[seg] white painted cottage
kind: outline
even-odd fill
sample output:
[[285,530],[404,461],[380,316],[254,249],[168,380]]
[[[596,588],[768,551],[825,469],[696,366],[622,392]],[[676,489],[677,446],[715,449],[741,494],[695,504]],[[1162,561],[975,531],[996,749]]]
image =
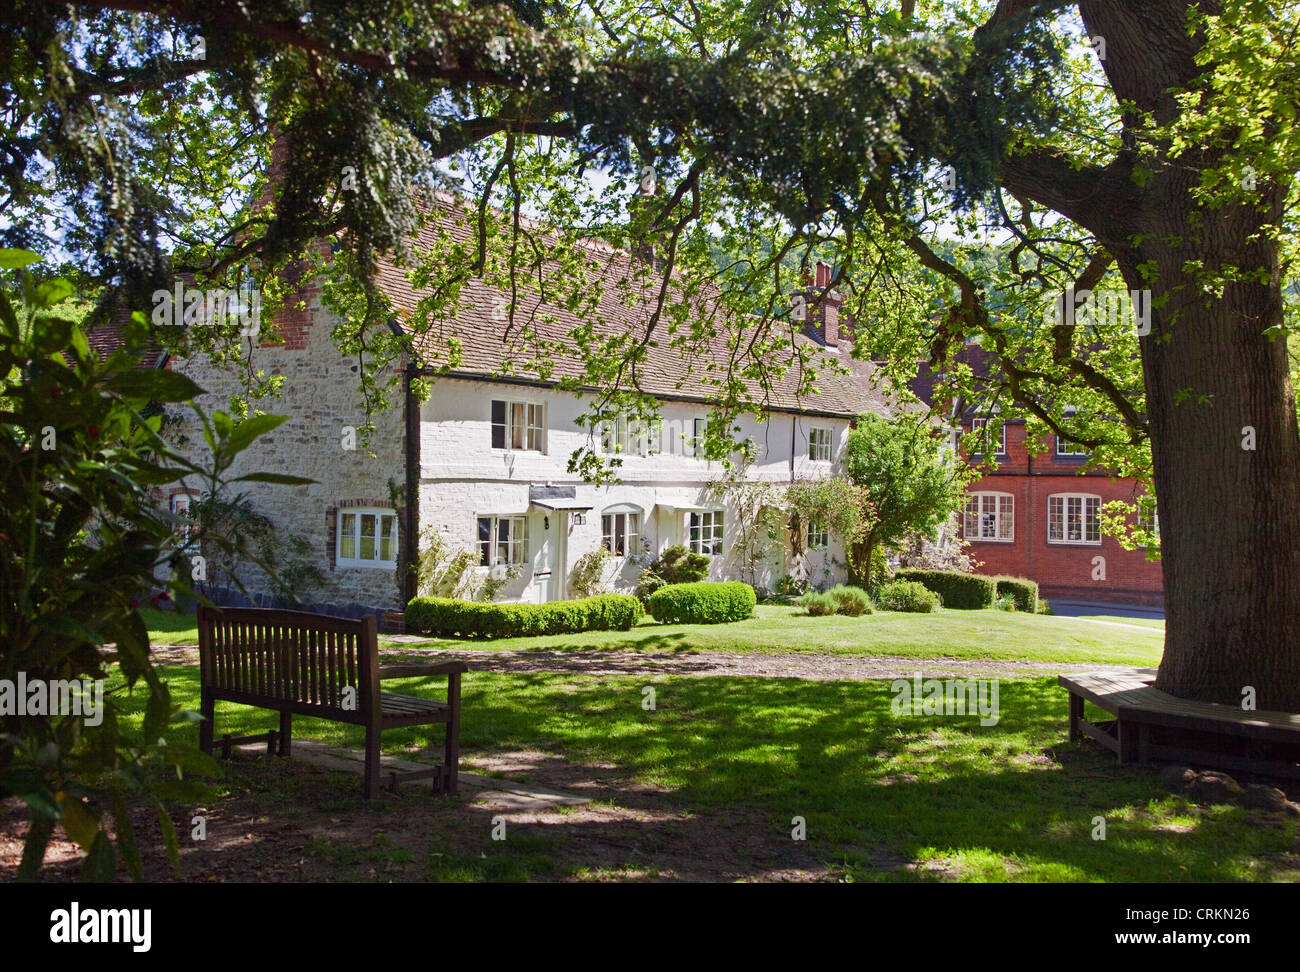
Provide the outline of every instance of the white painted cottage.
[[[706,354],[686,361],[674,351],[653,349],[640,383],[661,402],[662,424],[642,430],[615,415],[597,436],[575,421],[591,404],[590,394],[557,389],[560,376],[578,373],[576,362],[556,356],[545,379],[509,369],[519,350],[502,338],[499,293],[471,280],[461,295],[460,312],[438,339],[456,336],[463,346],[458,364],[436,378],[429,398],[421,404],[409,393],[378,417],[372,455],[346,446],[345,428],[364,424],[355,360],[342,357],[330,341],[337,319],[313,290],[304,291],[308,309],[283,313],[280,322],[284,343],[253,349],[253,367],[285,377],[280,398],[262,407],[291,418],[241,456],[239,471],[263,469],[310,477],[315,484],[298,487],[247,484],[252,503],[286,533],[303,537],[318,554],[325,582],[297,593],[303,604],[346,615],[401,607],[414,592],[413,577],[399,567],[414,557],[411,541],[432,529],[454,547],[475,550],[482,571],[509,575],[497,600],[540,602],[570,597],[574,562],[603,544],[611,553],[607,578],[610,590],[631,590],[645,564],[664,548],[677,542],[713,557],[711,578],[743,578],[769,590],[792,567],[788,541],[755,566],[737,557],[741,511],[708,487],[723,477],[722,465],[695,456],[694,440],[711,413],[701,376],[719,363]],[[852,421],[859,414],[889,410],[871,364],[849,357],[850,342],[840,343],[836,300],[814,310],[798,342],[843,363],[849,374],[823,374],[814,397],[800,397],[793,379],[770,389],[763,418],[741,417],[740,438],[753,437],[757,457],[744,471],[745,481],[785,484],[800,476],[835,476]],[[571,452],[591,443],[622,458],[619,485],[594,487],[566,470]],[[196,358],[170,361],[206,389],[205,408],[223,408],[239,387],[235,373]],[[814,525],[806,568],[814,583],[843,579],[842,552]],[[600,304],[600,326],[614,333],[643,325],[648,307],[628,307],[612,287]],[[398,267],[383,266],[379,276],[402,321],[419,297]],[[529,310],[560,338],[578,320],[563,308],[534,303]],[[637,258],[593,242],[590,258],[616,268]],[[432,345],[406,368],[403,379],[429,371],[438,351]],[[201,444],[191,417],[182,434]],[[177,489],[169,502],[183,507],[188,497]],[[270,601],[250,576],[244,582]]]

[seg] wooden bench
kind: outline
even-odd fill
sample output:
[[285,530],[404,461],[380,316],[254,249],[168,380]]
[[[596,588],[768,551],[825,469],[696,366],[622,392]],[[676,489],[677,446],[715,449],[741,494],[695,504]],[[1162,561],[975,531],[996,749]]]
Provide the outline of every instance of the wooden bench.
[[[433,778],[437,791],[456,793],[459,751],[460,675],[469,669],[463,661],[379,666],[375,617],[353,620],[294,611],[242,608],[210,609],[200,605],[197,614],[201,673],[201,706],[200,747],[207,753],[219,746],[227,758],[234,743],[266,741],[269,754],[290,755],[292,715],[297,714],[366,727],[364,796],[371,799],[380,780],[380,736],[384,729],[439,723],[446,724],[443,764],[424,771],[386,774],[393,790],[399,782]],[[280,713],[279,730],[250,736],[226,736],[214,744],[215,703],[220,700],[276,710]],[[381,692],[383,679],[448,675],[446,702]]]
[[[1189,763],[1272,776],[1300,778],[1300,715],[1267,710],[1249,711],[1232,706],[1178,698],[1155,688],[1154,668],[1060,675],[1057,682],[1069,692],[1069,737],[1072,742],[1088,736],[1116,753],[1120,763],[1144,763],[1154,760]],[[1084,718],[1086,701],[1114,716],[1113,720],[1093,722]]]

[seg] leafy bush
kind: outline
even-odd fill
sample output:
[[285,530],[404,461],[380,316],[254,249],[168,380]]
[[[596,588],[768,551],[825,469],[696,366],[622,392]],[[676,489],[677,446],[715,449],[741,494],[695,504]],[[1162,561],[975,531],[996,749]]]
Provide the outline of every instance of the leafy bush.
[[852,616],[858,616],[872,612],[871,603],[868,594],[862,588],[842,584],[831,588],[826,595],[835,603],[837,613]]
[[757,600],[754,590],[749,584],[734,582],[699,582],[664,586],[649,597],[646,607],[650,614],[660,623],[718,623],[742,620],[751,616]]
[[806,579],[799,579],[789,575],[783,575],[778,581],[775,587],[775,594],[780,596],[793,597],[797,597],[806,591],[808,585]]
[[677,544],[664,549],[659,556],[646,567],[641,576],[636,592],[637,597],[645,601],[659,589],[668,585],[701,582],[707,575],[711,561],[709,556],[691,552],[685,545]]
[[937,571],[914,569],[900,569],[895,574],[896,579],[918,582],[941,596],[943,605],[948,608],[963,609],[982,609],[992,607],[997,593],[995,578],[987,576],[950,571]]
[[611,555],[609,550],[602,546],[579,557],[574,564],[570,579],[570,587],[579,598],[593,597],[605,593],[604,572]]
[[1015,612],[1017,609],[1016,599],[1010,594],[998,596],[995,602],[995,607],[999,610],[1011,612]]
[[1054,611],[1047,600],[1040,597],[1037,603],[1037,607],[1035,613],[1042,615],[1054,615]]
[[1032,613],[1037,613],[1039,600],[1037,583],[1027,578],[1004,576],[999,576],[994,578],[996,586],[996,593],[999,600],[1008,595],[1014,599],[1016,610]]
[[608,594],[588,598],[542,604],[501,604],[432,597],[416,597],[409,602],[405,614],[407,630],[418,633],[491,639],[581,632],[593,630],[629,630],[641,617],[642,609],[638,599],[627,595]]
[[940,596],[917,581],[897,580],[882,587],[879,598],[879,604],[882,610],[918,613],[931,613],[939,606]]
[[828,616],[837,613],[838,603],[827,593],[808,591],[799,598],[797,603],[811,616]]

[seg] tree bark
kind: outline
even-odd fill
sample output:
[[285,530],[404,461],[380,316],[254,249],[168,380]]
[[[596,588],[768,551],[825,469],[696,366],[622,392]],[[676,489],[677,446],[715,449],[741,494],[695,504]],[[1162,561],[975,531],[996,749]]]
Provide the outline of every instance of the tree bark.
[[[1075,217],[1113,253],[1129,290],[1148,290],[1159,306],[1152,306],[1150,335],[1139,338],[1159,515],[1167,623],[1165,652],[1155,685],[1177,696],[1239,706],[1253,694],[1257,708],[1300,712],[1300,441],[1284,338],[1266,333],[1281,324],[1283,309],[1278,251],[1262,230],[1281,214],[1283,190],[1261,183],[1256,206],[1201,207],[1191,195],[1203,170],[1222,161],[1209,151],[1156,167],[1155,175],[1139,189],[1130,177],[1131,159],[1121,157],[1099,175],[1092,202],[1113,201]],[[1199,42],[1181,29],[1189,5],[1183,0],[1081,0],[1079,7],[1090,35],[1106,37],[1108,54],[1103,66],[1116,95],[1165,122],[1179,110],[1170,93],[1200,73],[1192,58]],[[1006,184],[1064,212],[1080,195],[1059,180],[1031,178],[1031,161],[1008,165]],[[1254,278],[1214,293],[1185,268],[1198,263],[1209,270],[1237,268]]]

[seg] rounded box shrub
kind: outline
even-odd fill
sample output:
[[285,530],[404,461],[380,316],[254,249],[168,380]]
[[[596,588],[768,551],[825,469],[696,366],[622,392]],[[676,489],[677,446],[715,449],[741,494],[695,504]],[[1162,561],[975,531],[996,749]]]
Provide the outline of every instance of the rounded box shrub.
[[1036,613],[1038,608],[1039,594],[1038,583],[1028,578],[1005,576],[998,576],[994,578],[996,586],[996,595],[998,599],[1008,596],[1014,598],[1016,610],[1031,613]]
[[433,597],[417,597],[409,602],[405,614],[407,630],[416,633],[489,639],[575,633],[592,630],[629,630],[642,616],[640,601],[629,595],[608,594],[586,598],[537,604],[502,604]]
[[941,597],[944,608],[967,609],[981,609],[993,607],[997,592],[995,579],[989,576],[952,571],[906,568],[896,571],[894,579],[918,582]]
[[895,580],[883,586],[880,591],[879,604],[882,610],[916,613],[931,613],[940,605],[940,596],[917,581]]
[[809,591],[800,596],[797,602],[810,616],[828,616],[836,614],[838,606],[836,601],[827,593]]
[[699,582],[669,585],[660,588],[647,599],[646,607],[651,616],[661,623],[719,623],[743,620],[751,616],[758,600],[754,590],[749,584],[734,582]]
[[861,588],[849,585],[839,584],[825,593],[836,604],[836,613],[852,616],[858,616],[872,612],[871,602],[867,593]]

